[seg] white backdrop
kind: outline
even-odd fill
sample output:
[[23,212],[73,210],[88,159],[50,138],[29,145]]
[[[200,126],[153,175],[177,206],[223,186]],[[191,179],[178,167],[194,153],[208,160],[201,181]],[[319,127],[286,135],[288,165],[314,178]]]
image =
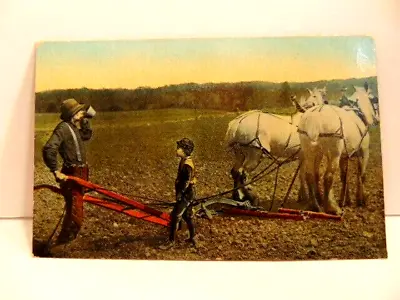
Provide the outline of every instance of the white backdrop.
[[[400,299],[400,291],[395,284],[399,274],[399,248],[398,234],[400,227],[400,219],[392,217],[387,220],[389,261],[379,261],[292,263],[176,263],[40,260],[30,258],[31,220],[32,214],[34,98],[34,43],[44,40],[130,39],[135,38],[269,36],[318,35],[370,35],[376,40],[379,93],[380,100],[386,212],[389,215],[400,214],[399,192],[397,188],[400,161],[397,157],[400,120],[395,113],[400,111],[400,100],[397,93],[399,82],[400,54],[400,1],[395,0],[275,1],[183,1],[179,0],[151,1],[89,1],[1,0],[0,5],[0,105],[0,217],[26,217],[19,220],[0,220],[0,289],[0,293],[6,293],[1,299],[35,299],[42,295],[46,298],[66,298],[71,295],[79,296],[131,298],[172,298],[180,294],[181,288],[175,289],[171,286],[180,280],[195,287],[191,289],[184,289],[182,294],[189,297],[242,299],[244,295],[263,297],[297,297],[298,293],[317,299]],[[73,291],[64,284],[74,280],[78,285]],[[107,288],[107,281],[112,287],[122,287],[114,292]],[[56,291],[63,286],[61,294]]]

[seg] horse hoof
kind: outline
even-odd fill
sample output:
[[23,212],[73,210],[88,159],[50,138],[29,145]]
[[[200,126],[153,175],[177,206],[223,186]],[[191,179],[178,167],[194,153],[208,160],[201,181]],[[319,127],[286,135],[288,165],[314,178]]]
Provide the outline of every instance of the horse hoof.
[[310,211],[317,212],[322,212],[322,210],[319,205],[311,205],[309,209]]
[[326,213],[332,215],[341,216],[343,213],[341,209],[336,209],[338,210],[327,210]]
[[360,207],[365,207],[365,202],[363,201],[357,201],[357,206]]
[[299,204],[306,204],[308,201],[308,199],[304,197],[298,197],[297,202]]
[[334,215],[338,215],[338,216],[342,215],[343,211],[342,210],[339,206],[335,205],[328,205],[325,210],[326,213],[329,214]]
[[339,206],[340,208],[347,207],[351,206],[351,204],[349,200],[345,201],[341,203],[340,204]]
[[364,207],[366,203],[365,198],[358,198],[357,201],[356,205],[359,207]]

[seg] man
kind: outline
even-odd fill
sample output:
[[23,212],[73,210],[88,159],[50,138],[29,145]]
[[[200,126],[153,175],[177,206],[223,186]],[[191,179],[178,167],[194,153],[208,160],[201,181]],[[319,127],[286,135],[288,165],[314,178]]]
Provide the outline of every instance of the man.
[[[60,187],[66,204],[66,211],[61,230],[55,245],[63,244],[75,239],[82,225],[83,217],[83,201],[84,189],[80,186],[71,181],[67,181],[68,175],[75,176],[87,180],[89,171],[86,161],[86,152],[83,141],[87,141],[91,139],[92,135],[92,131],[87,117],[94,117],[95,111],[90,107],[87,113],[88,107],[78,103],[75,99],[71,98],[64,101],[61,106],[61,113],[60,117],[62,121],[57,125],[48,141],[43,148],[43,158],[46,165],[54,175],[56,181],[60,183]],[[63,160],[63,164],[61,169],[58,168],[57,157],[59,152]]]
[[368,92],[369,86],[367,81],[365,81],[364,84],[364,88],[366,92]]
[[343,87],[341,90],[342,94],[342,96],[340,100],[339,101],[339,107],[342,107],[347,106],[352,107],[353,105],[348,98],[347,99],[345,92],[346,94],[347,88]]

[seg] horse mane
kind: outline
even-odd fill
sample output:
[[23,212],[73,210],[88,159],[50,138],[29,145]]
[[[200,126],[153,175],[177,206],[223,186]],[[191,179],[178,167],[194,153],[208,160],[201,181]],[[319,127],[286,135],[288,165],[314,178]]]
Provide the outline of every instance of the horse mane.
[[349,97],[348,98],[353,101],[357,103],[357,105],[361,112],[364,116],[366,120],[369,124],[373,124],[374,120],[375,114],[372,104],[369,98],[369,91],[365,91],[364,87],[354,86],[355,92]]

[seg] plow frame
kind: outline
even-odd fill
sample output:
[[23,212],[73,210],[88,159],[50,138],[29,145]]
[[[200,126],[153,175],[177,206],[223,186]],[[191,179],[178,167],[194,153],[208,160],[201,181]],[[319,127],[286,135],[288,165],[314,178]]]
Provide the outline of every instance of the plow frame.
[[[171,219],[170,214],[152,207],[136,200],[105,188],[101,186],[74,176],[68,176],[67,180],[71,180],[86,189],[83,199],[83,201],[88,203],[136,218],[148,222],[166,227],[168,227]],[[318,219],[333,220],[338,221],[342,220],[342,216],[330,215],[329,214],[283,208],[281,208],[276,212],[271,212],[260,207],[252,207],[249,201],[242,202],[227,198],[220,197],[209,199],[206,201],[195,203],[193,206],[194,215],[201,215],[203,212],[208,219],[212,219],[213,211],[207,207],[217,204],[228,206],[228,208],[222,208],[222,214],[257,217],[264,218],[276,218],[296,220],[305,220],[313,218]],[[47,189],[55,193],[62,195],[61,188],[47,184],[40,184],[34,186],[34,190]],[[95,191],[98,195],[93,195],[88,193]],[[164,204],[173,205],[170,201]]]

